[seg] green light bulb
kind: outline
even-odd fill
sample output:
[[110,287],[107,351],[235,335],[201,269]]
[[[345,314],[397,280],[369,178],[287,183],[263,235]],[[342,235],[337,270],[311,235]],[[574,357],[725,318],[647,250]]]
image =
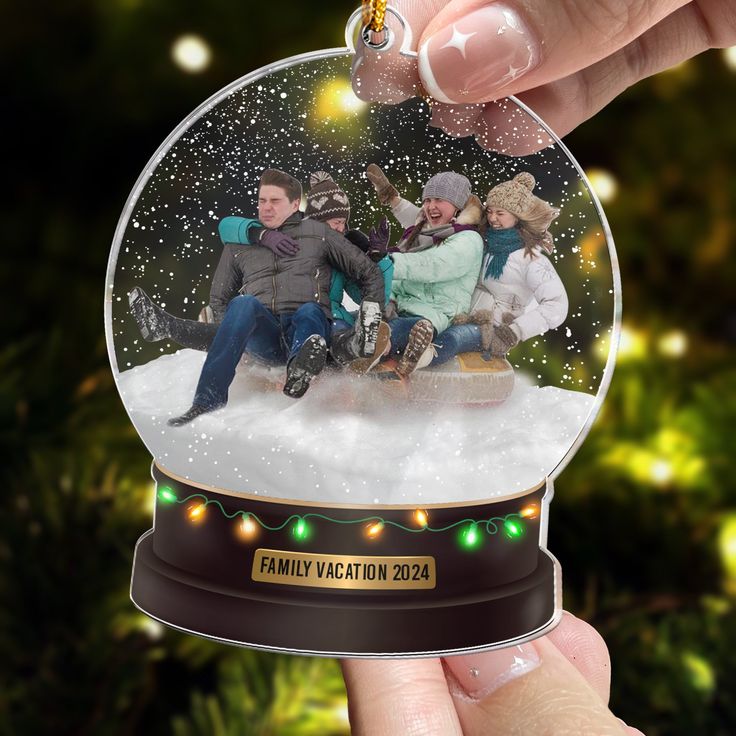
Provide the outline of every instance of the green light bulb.
[[309,534],[309,528],[306,521],[304,519],[300,518],[295,525],[293,529],[293,533],[296,538],[300,540],[304,540],[308,538]]
[[524,529],[521,523],[515,520],[508,519],[504,522],[504,526],[507,536],[511,538],[517,538],[523,534]]
[[169,503],[175,502],[177,500],[177,496],[173,493],[171,489],[167,487],[164,487],[159,490],[158,497],[162,502]]
[[460,537],[460,541],[463,547],[467,549],[472,549],[478,546],[481,540],[481,536],[477,528],[477,525],[473,523],[465,527],[461,533]]

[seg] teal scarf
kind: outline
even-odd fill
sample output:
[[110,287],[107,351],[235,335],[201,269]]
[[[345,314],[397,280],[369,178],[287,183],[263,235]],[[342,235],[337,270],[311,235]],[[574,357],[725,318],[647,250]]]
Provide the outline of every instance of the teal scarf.
[[514,227],[500,230],[495,230],[489,227],[486,233],[485,253],[490,255],[485,273],[485,278],[499,279],[511,253],[524,247],[524,243],[518,229]]

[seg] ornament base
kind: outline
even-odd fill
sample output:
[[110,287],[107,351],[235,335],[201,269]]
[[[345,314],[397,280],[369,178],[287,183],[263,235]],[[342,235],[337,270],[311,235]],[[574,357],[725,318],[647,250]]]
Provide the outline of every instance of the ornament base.
[[[422,545],[422,549],[402,549],[395,543],[390,551],[403,557],[356,557],[337,545],[341,538],[352,545],[351,551],[366,554],[355,536],[355,525],[328,523],[305,548],[301,543],[261,539],[246,546],[230,532],[234,520],[220,513],[208,513],[208,518],[195,524],[184,519],[192,504],[163,503],[162,492],[182,496],[188,489],[157,467],[153,470],[160,487],[155,527],[140,538],[136,547],[130,598],[141,611],[169,626],[223,642],[260,649],[326,656],[383,657],[435,656],[506,646],[534,638],[557,624],[561,613],[559,563],[540,545],[539,520],[532,520],[525,534],[513,540],[498,535],[487,540],[481,551],[452,551],[447,533],[408,534],[395,531],[399,544]],[[544,487],[522,497],[488,504],[503,513],[525,501],[543,506]],[[368,579],[366,570],[376,569],[369,560],[387,560],[388,577]],[[429,509],[430,516],[468,514],[468,507]],[[209,492],[210,503],[239,503],[237,499]],[[250,510],[262,504],[281,512],[280,503],[248,500]],[[364,571],[362,583],[344,572],[349,568]],[[341,572],[328,588],[328,565]],[[422,567],[412,560],[433,560],[421,576]],[[331,509],[332,514],[356,515],[353,510]],[[416,556],[434,550],[436,558]],[[304,510],[289,504],[288,512]],[[394,582],[403,573],[403,585]],[[329,532],[340,536],[327,541]]]

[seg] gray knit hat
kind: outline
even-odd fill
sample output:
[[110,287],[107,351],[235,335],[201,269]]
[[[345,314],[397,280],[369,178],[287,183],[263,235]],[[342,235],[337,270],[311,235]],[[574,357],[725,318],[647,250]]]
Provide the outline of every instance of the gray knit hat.
[[346,194],[339,187],[328,173],[323,171],[317,171],[310,176],[310,189],[306,196],[306,202],[305,215],[311,219],[323,222],[335,218],[342,218],[349,219],[350,211],[350,203]]
[[426,184],[422,193],[422,200],[429,198],[436,198],[445,200],[454,205],[456,209],[462,210],[471,194],[471,185],[469,181],[465,176],[449,171],[435,174]]

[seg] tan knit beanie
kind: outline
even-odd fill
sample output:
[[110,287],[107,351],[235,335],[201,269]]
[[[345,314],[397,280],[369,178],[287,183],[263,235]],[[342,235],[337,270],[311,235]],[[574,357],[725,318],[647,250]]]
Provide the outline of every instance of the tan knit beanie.
[[512,180],[501,183],[491,189],[487,195],[486,207],[494,207],[506,210],[518,218],[527,230],[543,239],[548,236],[551,244],[551,235],[547,232],[552,221],[558,217],[560,210],[532,194],[536,182],[534,176],[528,172],[520,172]]

